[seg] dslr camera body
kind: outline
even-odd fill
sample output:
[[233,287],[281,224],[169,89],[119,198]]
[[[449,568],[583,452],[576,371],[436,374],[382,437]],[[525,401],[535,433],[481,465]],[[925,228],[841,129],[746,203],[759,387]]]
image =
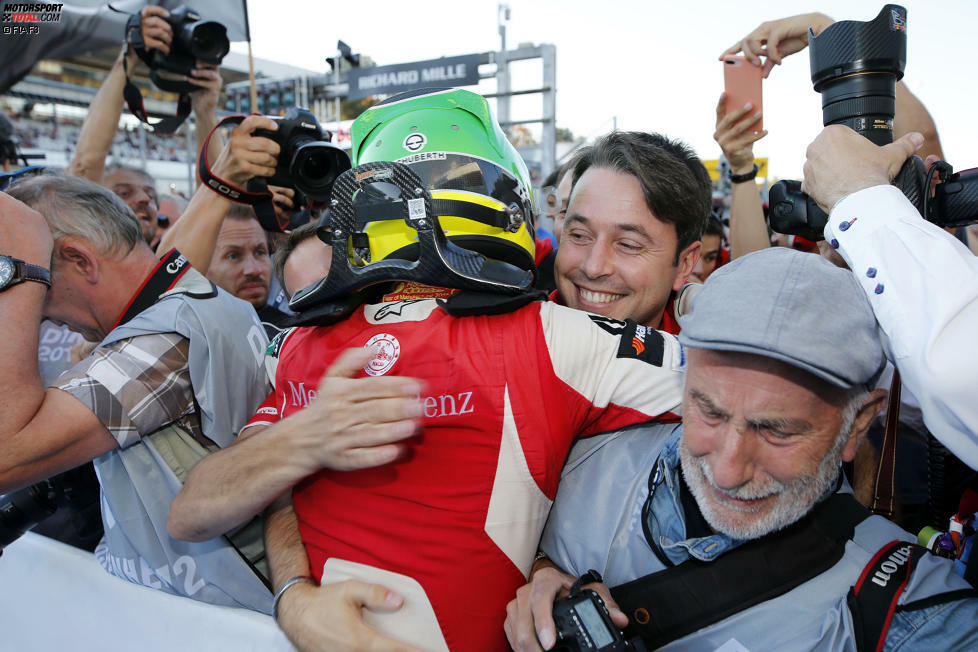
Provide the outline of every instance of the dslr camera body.
[[[849,127],[880,146],[892,143],[896,93],[895,85],[904,75],[907,39],[907,11],[901,6],[888,3],[872,21],[841,21],[828,27],[818,35],[809,32],[809,48],[811,76],[815,91],[821,93],[823,125],[841,124]],[[929,171],[919,157],[913,156],[906,162],[893,182],[915,206],[927,220],[941,226],[962,226],[978,221],[978,168],[955,173],[947,162],[936,162]],[[814,201],[800,190],[801,182],[788,180],[775,183],[769,191],[770,227],[778,232],[820,241],[828,216]],[[936,170],[941,180],[930,197],[930,179]]]
[[553,616],[556,627],[557,641],[554,650],[569,652],[646,652],[646,648],[639,638],[626,640],[621,632],[613,623],[604,602],[598,593],[593,590],[580,588],[577,582],[567,597],[554,601]]
[[226,26],[216,21],[205,21],[197,11],[182,4],[170,12],[166,20],[171,26],[173,33],[169,55],[157,49],[147,50],[141,32],[141,15],[137,13],[130,17],[126,25],[127,38],[137,54],[150,69],[150,76],[155,85],[162,90],[183,94],[199,89],[185,80],[196,65],[197,60],[218,66],[229,51],[230,47]]
[[276,131],[256,129],[254,135],[274,140],[281,148],[274,176],[254,180],[249,185],[249,191],[256,192],[267,191],[267,185],[291,187],[309,199],[316,201],[328,201],[336,177],[351,168],[350,158],[342,149],[330,143],[332,135],[321,127],[313,112],[293,106],[283,117],[270,117],[279,124]]
[[59,508],[66,507],[73,509],[72,522],[76,530],[76,535],[96,542],[102,533],[102,525],[100,517],[85,518],[89,514],[98,514],[100,487],[92,462],[80,466],[25,488],[0,496],[0,557],[4,549],[25,533],[54,514]]

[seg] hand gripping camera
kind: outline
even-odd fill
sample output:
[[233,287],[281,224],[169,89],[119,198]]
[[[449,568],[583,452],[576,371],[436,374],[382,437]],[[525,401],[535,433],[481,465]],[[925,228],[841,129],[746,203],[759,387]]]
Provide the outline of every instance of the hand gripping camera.
[[329,199],[334,181],[338,175],[351,168],[350,158],[343,150],[329,142],[332,135],[322,129],[314,115],[309,110],[293,107],[282,118],[272,117],[278,124],[278,130],[273,131],[261,129],[255,130],[254,135],[271,139],[280,145],[281,149],[274,176],[261,180],[248,190],[263,190],[260,185],[274,185],[294,188],[314,201],[325,201]]
[[557,641],[554,650],[569,652],[646,652],[646,648],[639,638],[627,640],[611,619],[604,601],[596,591],[582,588],[583,584],[602,581],[599,572],[591,570],[576,581],[567,597],[554,601],[553,616],[556,627]]
[[[293,107],[282,117],[269,117],[277,122],[278,130],[256,129],[252,135],[268,138],[279,144],[280,149],[274,174],[266,178],[252,178],[246,189],[238,188],[212,174],[207,163],[207,152],[210,141],[209,135],[198,156],[198,173],[203,183],[216,192],[236,202],[253,206],[259,222],[266,231],[277,232],[286,230],[289,225],[280,221],[274,210],[269,184],[296,189],[295,205],[300,206],[309,200],[324,202],[329,199],[336,178],[351,167],[349,156],[343,150],[329,142],[332,135],[320,126],[314,114],[305,109]],[[242,123],[246,116],[236,115],[223,118],[215,128]]]
[[[822,95],[823,125],[841,124],[851,128],[880,146],[893,142],[893,121],[895,110],[895,84],[903,77],[906,60],[906,8],[888,3],[871,22],[841,21],[830,26],[817,36],[809,32],[811,77],[815,90]],[[947,162],[938,162],[928,171],[919,157],[914,156],[906,162],[893,182],[916,207],[926,219],[940,226],[962,226],[978,221],[978,168],[955,173]],[[773,185],[769,192],[770,227],[778,232],[820,241],[828,217],[814,201],[800,190],[801,182],[786,180]],[[929,194],[930,179],[936,170],[941,182],[935,188],[933,198]]]
[[147,50],[141,34],[140,14],[132,15],[127,24],[127,36],[136,53],[150,68],[150,76],[156,86],[163,90],[178,93],[188,93],[198,88],[185,80],[195,66],[197,61],[218,65],[229,52],[230,46],[226,26],[216,21],[205,21],[197,11],[184,5],[170,12],[166,20],[172,28],[173,36],[168,55],[157,49]]
[[[156,132],[171,133],[189,116],[191,106],[189,94],[199,88],[186,80],[198,61],[218,65],[229,52],[230,46],[226,27],[219,22],[202,20],[199,13],[184,5],[170,12],[166,20],[171,26],[173,33],[168,55],[157,49],[147,50],[141,29],[141,15],[137,13],[130,16],[126,25],[126,39],[137,55],[150,68],[150,77],[154,84],[162,90],[180,94],[176,116],[166,118],[153,125]],[[142,121],[149,124],[139,89],[128,78],[124,89],[124,97],[131,112]]]

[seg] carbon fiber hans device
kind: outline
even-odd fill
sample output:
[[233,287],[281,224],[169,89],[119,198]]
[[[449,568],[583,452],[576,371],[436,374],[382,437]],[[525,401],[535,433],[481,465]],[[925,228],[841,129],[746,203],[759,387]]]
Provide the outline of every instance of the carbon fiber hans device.
[[[343,319],[365,299],[361,290],[375,284],[394,281],[410,281],[443,287],[510,295],[516,295],[532,290],[533,273],[458,246],[448,240],[432,209],[433,201],[422,180],[406,165],[394,162],[375,162],[361,165],[340,175],[335,182],[330,210],[321,220],[318,233],[321,240],[332,247],[332,264],[327,277],[295,294],[290,303],[290,308],[323,324]],[[417,232],[417,246],[405,247],[404,258],[388,258],[376,262],[351,260],[351,249],[354,254],[366,237],[362,227],[371,222],[402,219]]]

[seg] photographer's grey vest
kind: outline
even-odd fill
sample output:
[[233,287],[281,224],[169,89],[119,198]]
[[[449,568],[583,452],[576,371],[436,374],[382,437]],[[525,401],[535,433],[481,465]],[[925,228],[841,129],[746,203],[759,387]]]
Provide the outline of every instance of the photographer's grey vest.
[[[102,488],[102,507],[105,535],[95,554],[108,572],[133,582],[213,604],[240,607],[271,613],[272,598],[265,582],[252,568],[252,562],[264,561],[260,523],[256,519],[229,536],[250,560],[246,560],[224,536],[198,544],[170,538],[166,525],[171,502],[181,488],[188,470],[209,452],[183,428],[172,423],[124,449],[116,449],[97,459],[95,465]],[[189,339],[189,371],[202,433],[219,447],[227,447],[269,391],[262,363],[267,339],[252,306],[216,288],[192,268],[153,304],[110,332],[99,346],[146,334],[175,332]]]
[[[580,440],[569,455],[540,548],[559,566],[577,577],[592,569],[599,570],[609,588],[670,568],[659,558],[670,553],[653,549],[647,537],[643,509],[649,495],[650,475],[664,463],[659,453],[676,445],[675,425],[650,425]],[[825,571],[785,593],[745,609],[665,645],[660,649],[688,649],[811,650],[816,649],[857,650],[853,620],[846,597],[876,553],[893,540],[914,541],[911,535],[880,516],[871,516],[857,526],[839,561]],[[919,558],[899,601],[900,606],[969,589],[948,562],[928,554]],[[681,548],[708,564],[717,557],[703,539],[669,540],[667,547]],[[681,509],[664,482],[655,493]],[[660,519],[671,510],[659,509],[655,517]],[[844,482],[839,492],[852,493]],[[581,522],[581,514],[587,514],[586,523]]]

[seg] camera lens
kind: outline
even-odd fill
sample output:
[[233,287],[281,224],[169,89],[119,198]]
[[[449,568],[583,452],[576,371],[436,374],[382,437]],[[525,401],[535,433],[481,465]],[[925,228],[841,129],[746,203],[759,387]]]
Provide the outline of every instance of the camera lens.
[[313,180],[320,181],[324,181],[330,179],[330,173],[329,160],[325,153],[313,151],[308,154],[299,166],[299,175],[305,179],[311,181],[310,185],[314,185]]
[[892,123],[895,107],[895,84],[903,75],[906,58],[906,10],[896,5],[886,5],[871,22],[841,21],[828,27],[816,36],[810,37],[811,78],[816,91],[822,93],[823,125],[842,124],[848,126],[877,144],[882,145],[892,142]]
[[218,64],[229,51],[229,43],[226,32],[226,28],[220,23],[212,21],[194,23],[186,29],[190,30],[188,41],[189,49],[196,59],[209,63]]
[[895,75],[886,73],[856,73],[827,81],[821,90],[824,125],[840,124],[850,127],[878,145],[884,145],[892,142],[892,120],[895,113]]
[[333,184],[337,176],[350,168],[349,159],[343,151],[336,147],[327,143],[316,141],[301,145],[296,149],[290,169],[291,175],[297,188],[301,190],[312,199],[318,201],[323,201],[329,198]]

